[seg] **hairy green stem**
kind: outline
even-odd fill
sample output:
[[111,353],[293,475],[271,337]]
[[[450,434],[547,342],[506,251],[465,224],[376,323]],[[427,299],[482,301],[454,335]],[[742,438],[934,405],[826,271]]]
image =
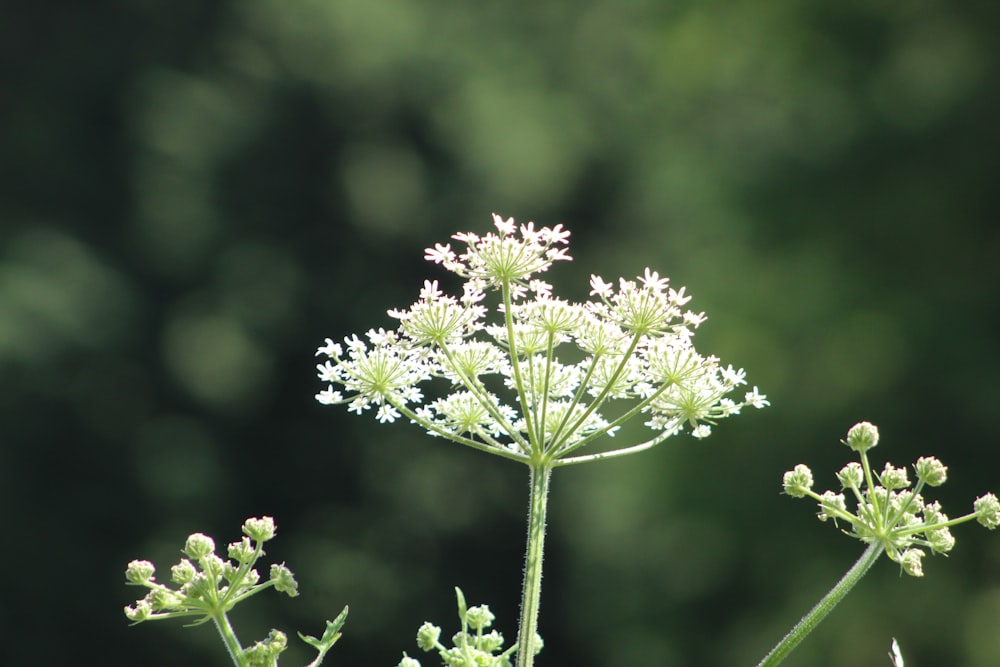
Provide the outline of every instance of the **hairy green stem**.
[[229,621],[228,616],[223,612],[212,614],[212,619],[234,663],[238,667],[246,667],[246,659],[242,648]]
[[549,462],[531,464],[531,473],[527,544],[525,559],[520,623],[518,636],[517,667],[532,667],[537,647],[536,642],[540,598],[547,501],[548,491],[552,468]]
[[853,566],[837,583],[792,629],[767,655],[758,665],[758,667],[773,667],[781,663],[830,612],[850,591],[867,572],[883,552],[884,546],[880,541],[870,544]]

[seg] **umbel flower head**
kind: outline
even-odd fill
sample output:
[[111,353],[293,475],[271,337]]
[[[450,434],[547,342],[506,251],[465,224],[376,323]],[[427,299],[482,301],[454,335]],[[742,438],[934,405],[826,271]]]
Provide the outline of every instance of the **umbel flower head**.
[[[814,476],[806,465],[800,464],[783,475],[784,492],[793,497],[809,497],[819,503],[818,519],[846,522],[850,530],[845,532],[868,544],[881,543],[890,558],[900,564],[903,571],[912,576],[923,576],[922,560],[928,550],[934,554],[948,554],[956,544],[950,531],[951,527],[974,519],[991,530],[1000,525],[1000,502],[991,492],[982,496],[973,503],[973,512],[952,520],[943,512],[939,501],[929,502],[922,495],[924,488],[941,486],[947,479],[947,467],[934,457],[920,457],[912,467],[917,479],[915,487],[910,481],[908,468],[897,468],[887,461],[881,472],[872,471],[867,452],[879,443],[878,428],[868,422],[860,422],[850,429],[843,443],[858,453],[861,462],[850,462],[836,474],[842,492],[828,490],[819,495],[812,490]],[[849,511],[844,491],[850,492],[855,511]]]
[[254,566],[264,553],[263,543],[275,537],[276,527],[273,518],[265,517],[247,519],[243,526],[244,538],[239,542],[230,543],[227,548],[228,561],[217,555],[215,540],[201,533],[190,534],[181,553],[187,556],[171,567],[171,586],[156,581],[154,564],[145,560],[132,560],[126,570],[126,582],[148,589],[146,596],[124,610],[127,618],[135,623],[174,617],[201,617],[197,624],[210,620],[215,612],[227,612],[239,602],[270,586],[293,597],[298,595],[298,585],[291,571],[283,564],[271,564],[268,578],[264,583]]
[[[562,226],[535,228],[534,223],[519,226],[494,214],[495,233],[459,233],[451,237],[465,247],[455,251],[449,243],[427,248],[425,258],[464,279],[461,296],[447,295],[436,280],[427,280],[410,308],[387,311],[400,324],[394,330],[370,329],[363,338],[352,334],[339,343],[328,338],[316,353],[327,359],[317,367],[320,379],[328,386],[315,397],[323,404],[345,404],[357,414],[372,410],[381,423],[404,417],[435,435],[504,457],[532,464],[564,465],[642,451],[688,428],[697,439],[707,437],[717,420],[739,413],[745,405],[761,408],[769,404],[755,387],[737,401],[729,395],[746,383],[744,372],[696,352],[691,338],[706,316],[684,309],[691,298],[648,267],[636,280],[619,279],[615,285],[594,274],[590,281],[592,300],[579,304],[554,297],[551,285],[538,277],[559,261],[567,261],[568,232]],[[650,435],[646,441],[583,455],[568,455],[603,436],[613,437],[624,423],[641,415]],[[435,379],[444,383],[447,393],[426,401],[420,384]],[[498,293],[495,308],[487,308],[487,294]]]

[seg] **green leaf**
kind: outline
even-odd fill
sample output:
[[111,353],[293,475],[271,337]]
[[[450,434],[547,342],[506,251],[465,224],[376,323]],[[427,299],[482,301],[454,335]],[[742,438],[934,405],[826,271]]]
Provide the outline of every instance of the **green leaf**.
[[344,608],[341,612],[333,621],[327,621],[326,629],[321,639],[297,633],[301,640],[313,647],[318,651],[318,657],[306,667],[318,667],[322,662],[325,655],[330,649],[339,639],[343,635],[340,631],[346,621],[347,616],[350,608],[346,604]]

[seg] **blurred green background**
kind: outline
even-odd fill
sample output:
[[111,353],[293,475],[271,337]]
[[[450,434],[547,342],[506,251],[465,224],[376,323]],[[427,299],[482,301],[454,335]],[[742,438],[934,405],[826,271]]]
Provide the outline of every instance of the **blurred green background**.
[[[191,531],[234,541],[246,516],[271,514],[280,527],[268,557],[289,563],[303,586],[297,601],[268,593],[236,612],[245,642],[273,627],[314,634],[348,602],[353,610],[330,665],[395,665],[424,619],[455,631],[453,585],[462,586],[471,603],[489,602],[510,639],[516,631],[527,487],[526,469],[436,440],[403,423],[387,426],[315,403],[314,350],[324,340],[391,324],[384,309],[411,304],[422,280],[442,273],[422,260],[423,249],[459,230],[486,232],[492,212],[571,228],[573,261],[548,274],[562,295],[583,298],[588,274],[635,276],[648,265],[687,288],[710,319],[699,332],[699,348],[745,369],[774,405],[722,423],[706,443],[680,437],[643,456],[558,471],[554,477],[541,625],[544,665],[752,665],[853,562],[863,547],[814,519],[814,506],[779,495],[782,471],[807,462],[825,489],[851,453],[837,442],[858,419],[877,422],[884,436],[874,459],[903,465],[933,453],[951,467],[949,483],[935,496],[956,516],[985,490],[1000,492],[997,175],[1000,171],[1000,4],[938,0],[447,2],[428,0],[104,1],[8,7],[0,31],[0,505],[4,513],[0,623],[5,664],[222,665],[228,661],[212,629],[169,623],[128,627],[120,610],[139,592],[122,584],[125,563],[140,556],[168,566]],[[1000,536],[967,524],[951,557],[928,559],[925,579],[909,579],[885,559],[786,664],[793,666],[887,665],[890,637],[899,638],[909,665],[1000,665]],[[305,663],[296,639],[283,664]]]

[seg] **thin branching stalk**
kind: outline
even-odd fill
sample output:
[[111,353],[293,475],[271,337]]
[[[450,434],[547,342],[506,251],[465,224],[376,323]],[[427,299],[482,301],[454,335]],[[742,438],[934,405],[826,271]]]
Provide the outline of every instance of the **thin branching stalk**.
[[864,576],[884,551],[884,546],[880,541],[870,544],[853,566],[838,582],[792,629],[767,655],[758,665],[758,667],[774,667],[782,662],[814,628],[818,625]]

